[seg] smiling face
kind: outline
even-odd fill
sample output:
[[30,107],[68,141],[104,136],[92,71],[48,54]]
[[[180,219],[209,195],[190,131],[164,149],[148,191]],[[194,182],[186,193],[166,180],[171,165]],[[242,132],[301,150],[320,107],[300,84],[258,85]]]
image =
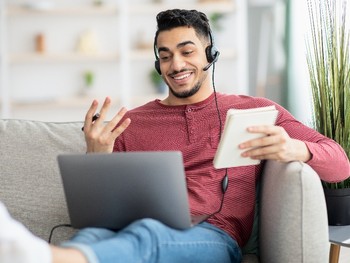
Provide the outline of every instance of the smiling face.
[[212,88],[208,72],[202,70],[208,63],[205,53],[205,49],[209,44],[205,39],[199,38],[194,29],[190,27],[184,26],[182,27],[177,27],[170,30],[161,31],[158,36],[157,41],[157,47],[159,55],[160,68],[162,73],[162,75],[170,90],[168,98],[163,101],[163,103],[171,105],[179,105],[197,103],[209,97],[212,92]]

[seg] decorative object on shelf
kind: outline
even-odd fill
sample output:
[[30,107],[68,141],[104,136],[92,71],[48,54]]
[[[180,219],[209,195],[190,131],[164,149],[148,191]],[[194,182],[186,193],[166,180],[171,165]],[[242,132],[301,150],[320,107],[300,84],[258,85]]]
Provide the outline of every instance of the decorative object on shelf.
[[149,74],[150,79],[152,83],[156,89],[157,93],[163,94],[167,92],[168,88],[168,87],[164,81],[161,75],[159,75],[157,71],[154,69],[152,69]]
[[77,49],[78,52],[83,54],[87,54],[89,55],[98,53],[98,49],[97,38],[95,33],[93,30],[89,29],[82,33],[79,39]]
[[83,75],[84,85],[81,91],[81,95],[85,95],[84,96],[91,94],[95,81],[95,73],[91,70],[87,70],[83,72]]
[[[338,142],[344,149],[348,157],[350,157],[350,52],[350,34],[349,21],[347,21],[346,10],[348,8],[345,1],[317,0],[308,0],[308,8],[310,20],[310,24],[311,38],[307,39],[307,61],[310,77],[312,96],[314,120],[314,126],[316,130],[328,137]],[[344,203],[349,207],[338,207],[342,202],[338,200],[333,201],[339,197],[344,198],[344,191],[350,190],[350,177],[342,182],[334,183],[330,183],[322,182],[325,192],[328,212],[329,224],[350,224],[350,194]],[[342,213],[339,218],[329,213],[336,212]],[[340,194],[331,192],[342,190]]]
[[26,1],[23,6],[29,9],[41,11],[51,10],[55,8],[55,3],[52,1],[47,0],[47,1],[44,0],[40,1],[34,0],[30,0],[32,1]]
[[232,2],[229,0],[198,0],[199,3],[210,3],[225,2]]
[[135,44],[135,47],[138,49],[153,49],[153,39],[151,39],[146,36],[146,32],[143,30],[139,30],[141,31],[137,32]]
[[40,53],[44,53],[46,50],[46,38],[44,34],[42,33],[40,33],[35,36],[35,48],[36,52]]
[[103,4],[103,0],[93,0],[93,5],[96,6],[102,6]]
[[223,27],[222,23],[221,23],[225,15],[226,14],[218,12],[214,12],[209,15],[209,18],[213,31],[217,31],[217,32],[221,31]]

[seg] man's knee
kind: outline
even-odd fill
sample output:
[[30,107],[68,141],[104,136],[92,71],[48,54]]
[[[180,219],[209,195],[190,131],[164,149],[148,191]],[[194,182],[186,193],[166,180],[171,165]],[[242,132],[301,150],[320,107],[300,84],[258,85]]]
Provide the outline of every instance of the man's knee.
[[155,231],[156,232],[163,231],[170,227],[168,227],[159,221],[151,218],[143,218],[145,219],[141,219],[134,222],[130,225],[131,227],[140,228],[144,228],[149,230],[153,232]]
[[136,235],[141,237],[141,235],[143,239],[148,239],[149,241],[158,243],[160,239],[165,237],[170,228],[159,221],[154,219],[149,218],[145,218],[145,219],[138,220],[134,222],[125,229],[126,231],[130,231]]
[[85,243],[87,244],[103,240],[109,238],[110,238],[117,234],[113,231],[107,229],[99,228],[86,228],[79,231],[75,234],[71,240],[76,242]]

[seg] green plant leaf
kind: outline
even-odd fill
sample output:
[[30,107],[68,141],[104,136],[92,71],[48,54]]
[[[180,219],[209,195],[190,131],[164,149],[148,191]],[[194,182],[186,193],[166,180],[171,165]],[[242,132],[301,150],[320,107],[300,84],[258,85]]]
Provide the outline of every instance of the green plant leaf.
[[[349,52],[350,40],[349,22],[346,21],[346,1],[318,0],[308,0],[308,7],[310,23],[310,33],[306,42],[307,52],[306,56],[312,93],[313,111],[313,123],[316,130],[339,143],[345,151],[349,159],[350,157],[350,70],[350,63]],[[350,187],[350,178],[340,183],[330,183],[322,182],[326,187],[333,188],[341,188]]]

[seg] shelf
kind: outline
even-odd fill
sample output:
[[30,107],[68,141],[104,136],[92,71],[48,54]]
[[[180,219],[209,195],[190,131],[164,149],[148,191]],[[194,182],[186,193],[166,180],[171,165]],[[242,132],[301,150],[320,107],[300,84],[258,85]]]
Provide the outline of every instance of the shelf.
[[88,61],[95,62],[114,62],[118,60],[118,56],[116,53],[94,54],[90,54],[68,53],[45,53],[43,54],[31,52],[33,53],[27,52],[29,53],[15,53],[10,56],[10,63],[14,64],[15,63],[43,62],[90,62]]
[[[153,49],[148,49],[144,48],[146,49],[136,49],[132,50],[131,55],[131,59],[134,60],[140,60],[153,59],[155,58]],[[220,49],[220,59],[234,59],[236,58],[236,54],[235,50],[227,48],[228,49]]]
[[[65,122],[70,121],[84,121],[85,115],[94,99],[97,99],[101,106],[105,98],[106,97],[98,96],[72,96],[65,98],[54,98],[40,101],[12,102],[12,114],[11,118],[22,119],[27,119],[43,121]],[[129,109],[144,104],[157,98],[162,100],[166,95],[154,93],[144,96],[133,96]],[[116,97],[111,97],[112,105],[106,116],[106,120],[111,120],[120,109],[121,107],[125,106],[120,97],[114,96]]]
[[249,0],[249,5],[255,7],[270,7],[274,5],[275,3],[276,5],[276,0]]
[[[115,6],[109,6],[105,5],[99,6],[80,6],[68,8],[57,7],[48,9],[38,9],[17,5],[11,5],[8,9],[8,15],[12,16],[33,15],[114,15],[118,12],[118,8]],[[177,8],[196,9],[200,9],[200,11],[209,13],[212,12],[229,13],[235,11],[235,6],[234,1],[205,1],[197,3],[189,4],[178,4]],[[173,8],[174,5],[169,3],[148,3],[146,4],[141,4],[129,5],[129,10],[131,14],[152,14],[161,10],[165,10]]]
[[[88,55],[90,54],[68,53],[57,54],[53,53],[47,53],[43,54],[37,53],[15,53],[10,56],[10,63],[15,64],[19,63],[40,62],[86,62],[90,61],[95,62],[114,62],[118,61],[119,57],[116,53],[96,54]],[[154,59],[154,53],[152,49],[134,49],[131,54],[131,60],[145,60]],[[221,53],[220,58],[223,59],[236,59],[236,52],[232,49],[221,49],[220,52]]]
[[[184,3],[179,3],[176,8],[193,9],[197,9],[203,12],[208,13],[212,12],[229,13],[233,12],[235,9],[234,1],[224,0],[220,1],[200,1],[197,3],[190,4]],[[146,4],[138,4],[134,6],[129,5],[130,13],[133,14],[152,14],[161,10],[165,10],[174,8],[174,5],[169,3],[150,3]]]
[[11,16],[35,15],[45,15],[49,16],[54,15],[107,15],[114,15],[118,12],[118,8],[114,6],[104,6],[106,5],[96,7],[94,6],[80,6],[68,8],[36,9],[23,6],[15,5],[11,5],[8,9],[8,15]]
[[[65,97],[51,98],[39,100],[17,101],[12,101],[12,107],[19,110],[32,109],[38,109],[36,110],[45,109],[52,109],[75,108],[83,108],[87,110],[91,104],[94,99],[98,100],[98,101],[102,106],[103,100],[104,102],[105,97],[101,95],[74,95],[69,97]],[[151,93],[147,95],[139,96],[135,95],[132,99],[132,103],[136,105],[140,105],[141,103],[145,103],[156,99],[157,98],[161,99],[166,96],[163,94],[155,93]],[[112,102],[112,106],[121,107],[121,99],[117,97],[111,97]]]

